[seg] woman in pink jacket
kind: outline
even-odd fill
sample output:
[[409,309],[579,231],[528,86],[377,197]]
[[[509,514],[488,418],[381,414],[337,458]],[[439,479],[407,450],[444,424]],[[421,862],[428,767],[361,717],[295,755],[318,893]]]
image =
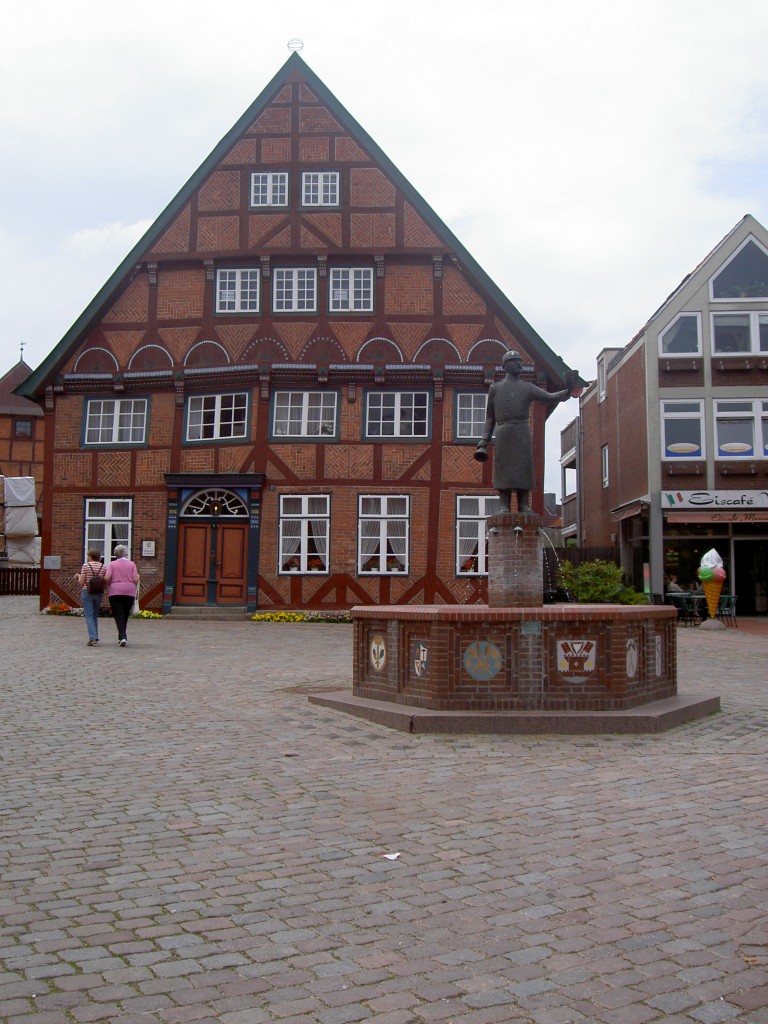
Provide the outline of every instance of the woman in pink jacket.
[[127,623],[136,595],[138,582],[140,578],[135,564],[127,556],[127,548],[123,545],[117,545],[114,550],[113,559],[106,570],[106,580],[108,587],[108,596],[118,634],[118,642],[121,647],[125,647],[127,643]]

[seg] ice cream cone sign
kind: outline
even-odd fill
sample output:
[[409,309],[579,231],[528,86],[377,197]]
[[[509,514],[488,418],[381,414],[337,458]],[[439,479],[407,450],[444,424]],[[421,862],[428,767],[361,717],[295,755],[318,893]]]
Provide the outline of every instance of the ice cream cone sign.
[[702,558],[697,574],[705,594],[709,615],[712,620],[716,618],[720,596],[726,576],[721,557],[715,549],[711,549]]

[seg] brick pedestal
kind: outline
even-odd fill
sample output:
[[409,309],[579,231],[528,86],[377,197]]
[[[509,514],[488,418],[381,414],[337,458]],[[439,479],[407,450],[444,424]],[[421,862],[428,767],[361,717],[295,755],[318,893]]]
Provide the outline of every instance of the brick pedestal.
[[543,605],[543,566],[541,518],[533,513],[502,513],[489,517],[487,522],[489,553],[488,605],[493,608],[539,607]]

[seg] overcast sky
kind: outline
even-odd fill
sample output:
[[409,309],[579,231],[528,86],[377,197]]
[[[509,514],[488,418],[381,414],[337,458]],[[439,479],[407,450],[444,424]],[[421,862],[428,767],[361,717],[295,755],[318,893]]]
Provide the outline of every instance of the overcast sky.
[[[591,380],[600,349],[624,346],[683,278],[746,212],[768,226],[768,3],[764,0],[489,0],[393,0],[369,4],[356,0],[230,0],[217,6],[206,0],[29,0],[4,8],[4,38],[0,68],[0,374],[17,362],[22,340],[25,360],[34,368],[48,354],[154,219],[289,57],[288,40],[301,38],[305,61],[385,152],[540,334],[565,361]],[[546,489],[559,493],[559,431],[578,411],[574,401],[554,414],[548,423]]]

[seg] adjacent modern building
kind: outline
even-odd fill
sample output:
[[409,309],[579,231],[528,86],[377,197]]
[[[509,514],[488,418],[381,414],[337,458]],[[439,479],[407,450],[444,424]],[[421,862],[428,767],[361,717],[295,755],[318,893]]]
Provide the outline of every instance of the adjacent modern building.
[[662,593],[665,575],[676,575],[683,587],[695,582],[701,555],[714,547],[723,559],[727,574],[726,590],[737,595],[740,614],[768,614],[768,233],[752,216],[745,216],[666,300],[625,348],[604,350],[597,359],[597,377],[580,399],[579,417],[561,433],[564,534],[583,546],[617,545],[623,566],[636,586]]
[[[498,376],[505,349],[521,351],[527,377],[551,391],[563,387],[568,369],[355,120],[295,53],[215,148],[18,393],[40,404],[46,420],[41,603],[76,600],[71,578],[88,548],[97,547],[108,562],[116,543],[126,543],[142,575],[142,604],[167,610],[180,605],[235,605],[251,609],[336,608],[372,603],[475,602],[486,596],[485,519],[495,506],[491,464],[473,461],[472,450],[483,428],[487,387]],[[538,478],[533,507],[542,512],[545,407],[536,406],[531,421]]]

